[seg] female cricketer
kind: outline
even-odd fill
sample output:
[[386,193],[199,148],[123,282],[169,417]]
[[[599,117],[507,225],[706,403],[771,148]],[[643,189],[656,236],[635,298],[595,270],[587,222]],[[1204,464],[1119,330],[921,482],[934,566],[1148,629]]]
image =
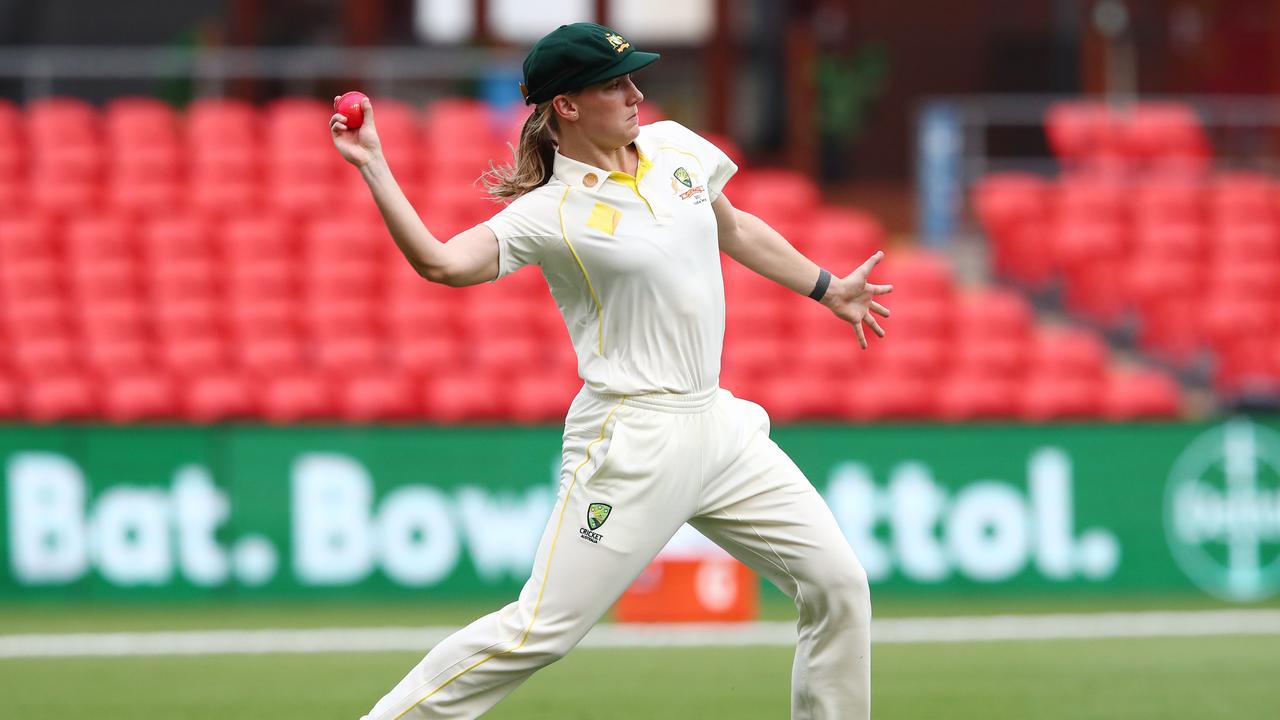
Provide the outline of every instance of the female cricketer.
[[732,206],[722,189],[738,168],[710,142],[672,121],[640,126],[637,109],[643,97],[630,75],[660,56],[635,50],[623,36],[597,24],[562,25],[534,45],[523,64],[525,102],[535,106],[522,131],[514,166],[491,171],[486,179],[491,195],[511,202],[493,217],[442,244],[430,233],[395,182],[382,153],[370,102],[363,101],[364,125],[349,130],[341,113],[330,117],[331,137],[342,156],[360,170],[398,247],[420,275],[433,282],[459,287],[496,280],[530,263],[540,267],[570,333],[584,386],[567,411],[558,497],[518,600],[460,630],[437,645],[364,717],[369,720],[477,718],[537,671],[570,651],[686,521],[793,597],[800,618],[792,679],[791,718],[810,720],[854,720],[870,717],[870,601],[866,575],[821,496],[769,436],[769,418],[761,406],[735,397],[717,385],[725,321],[721,250],[753,271],[822,303],[853,327],[862,348],[867,347],[863,325],[884,336],[874,314],[889,316],[874,298],[892,289],[866,280],[883,255],[878,252],[847,277],[837,277],[808,260],[763,221]]

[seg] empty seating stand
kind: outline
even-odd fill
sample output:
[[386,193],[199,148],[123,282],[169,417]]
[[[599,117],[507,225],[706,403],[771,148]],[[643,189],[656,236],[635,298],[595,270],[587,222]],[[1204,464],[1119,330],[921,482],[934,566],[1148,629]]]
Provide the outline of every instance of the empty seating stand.
[[1140,350],[1161,361],[1185,369],[1211,365],[1215,390],[1229,402],[1256,396],[1280,403],[1280,347],[1273,339],[1280,324],[1280,185],[1275,178],[1256,172],[1211,170],[1212,152],[1198,118],[1190,108],[1169,103],[1141,104],[1121,111],[1090,103],[1063,103],[1046,115],[1046,133],[1063,170],[1055,179],[1019,173],[997,173],[982,179],[974,192],[974,209],[990,238],[999,274],[1033,289],[1060,282],[1066,310],[1105,328],[1134,328]]
[[[416,275],[390,240],[358,174],[339,159],[327,136],[328,102],[290,97],[258,107],[238,100],[201,99],[180,112],[153,99],[125,97],[97,106],[64,97],[0,107],[0,251],[0,420],[139,422],[555,422],[581,385],[566,330],[536,269],[525,269],[495,284],[459,289],[435,286]],[[895,283],[888,339],[861,353],[851,329],[817,305],[723,258],[727,306],[723,385],[764,403],[778,421],[1037,419],[1167,417],[1178,413],[1178,387],[1158,374],[1116,370],[1093,335],[1039,328],[1025,299],[1009,290],[957,287],[946,259],[927,253],[895,249],[875,279]],[[378,125],[400,183],[438,236],[447,237],[484,219],[498,210],[474,181],[492,159],[507,160],[523,116],[459,98],[420,108],[390,100],[378,102]],[[727,190],[737,206],[768,221],[817,263],[847,273],[886,243],[877,219],[855,209],[826,206],[814,182],[794,172],[744,168]],[[986,196],[990,214],[1015,233],[1040,223],[1055,203],[1052,182],[1010,177]],[[1272,251],[1260,223],[1260,189],[1237,177],[1211,202],[1233,218],[1231,246],[1242,256]],[[1045,273],[1101,253],[1121,259],[1133,250],[1124,229],[1098,240],[1090,226],[1062,230],[1062,252],[1050,258]],[[1195,231],[1176,247],[1151,249],[1168,260],[1142,277],[1148,295],[1199,271]],[[1112,196],[1082,188],[1075,200],[1097,226],[1121,222]],[[1206,274],[1225,286],[1256,287],[1266,279],[1223,272]],[[1026,273],[1045,253],[1011,259],[1008,271]],[[1174,187],[1150,202],[1182,204]],[[1225,327],[1240,320],[1225,310],[1213,321]],[[717,139],[730,155],[742,162],[736,146]]]

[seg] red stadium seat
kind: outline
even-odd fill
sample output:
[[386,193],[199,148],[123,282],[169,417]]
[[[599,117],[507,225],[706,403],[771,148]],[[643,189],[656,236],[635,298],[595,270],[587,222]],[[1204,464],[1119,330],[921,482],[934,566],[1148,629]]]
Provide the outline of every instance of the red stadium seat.
[[1211,214],[1219,223],[1243,221],[1270,222],[1274,221],[1275,208],[1275,185],[1269,177],[1260,173],[1238,172],[1222,173],[1213,178],[1209,187],[1209,203]]
[[[963,332],[948,349],[950,364],[954,372],[968,375],[983,374],[1014,379],[1021,377],[1027,369],[1031,344],[1028,337],[987,335],[984,330],[973,333]],[[976,314],[964,317],[982,317]]]
[[42,297],[63,297],[63,266],[53,259],[47,260],[17,260],[0,262],[0,292],[3,292],[5,305],[17,305],[19,301],[25,302]]
[[297,304],[291,300],[239,300],[233,299],[225,311],[224,318],[230,332],[236,339],[257,338],[268,338],[284,335],[291,335],[298,331],[299,326]]
[[139,337],[121,337],[95,338],[83,341],[80,348],[87,366],[105,375],[113,375],[137,372],[142,372],[153,365],[155,359],[152,344]]
[[262,210],[260,201],[262,193],[256,180],[234,175],[227,179],[193,176],[188,189],[190,204],[194,209],[211,217],[217,217],[231,213]]
[[255,260],[231,264],[226,270],[226,289],[229,300],[250,302],[273,301],[287,301],[294,297],[297,291],[298,269],[295,263],[280,259],[278,260]]
[[1203,259],[1207,246],[1203,226],[1193,222],[1153,220],[1145,224],[1138,225],[1133,237],[1133,251],[1135,255],[1148,259],[1157,258],[1169,260],[1182,259],[1194,261]]
[[801,420],[829,419],[841,415],[844,403],[839,390],[848,387],[848,383],[827,381],[821,378],[800,374],[787,373],[768,376],[755,384],[752,393],[754,399],[764,407],[774,422],[785,423]]
[[798,172],[778,169],[761,169],[739,173],[728,192],[735,206],[758,217],[775,226],[791,223],[805,223],[811,220],[821,201],[819,190],[812,179]]
[[[1026,339],[1030,335],[1035,319],[1034,310],[1024,296],[1014,291],[989,287],[962,292],[957,299],[958,317],[972,319],[980,324],[982,338]],[[892,305],[892,294],[887,301]]]
[[1182,103],[1142,102],[1133,108],[1124,126],[1124,142],[1126,152],[1134,159],[1152,164],[1185,168],[1198,168],[1208,166],[1211,150],[1200,119],[1192,108]]
[[53,422],[69,420],[90,419],[99,413],[99,407],[94,384],[88,377],[74,372],[64,372],[32,377],[25,381],[25,398],[26,418],[38,422]]
[[1111,259],[1081,264],[1068,275],[1064,300],[1065,307],[1072,312],[1090,319],[1106,328],[1117,328],[1126,318],[1133,299],[1126,294],[1127,287],[1123,281],[1127,265],[1123,260]]
[[257,375],[275,375],[298,372],[309,366],[309,347],[296,337],[285,334],[245,338],[232,345],[232,355],[236,367],[243,371]]
[[371,335],[377,333],[381,320],[379,303],[373,298],[353,296],[349,298],[335,300],[323,297],[305,299],[299,318],[306,332],[313,337],[324,338],[336,336]]
[[900,252],[882,262],[870,275],[871,282],[893,284],[895,289],[891,298],[900,305],[904,298],[932,302],[949,302],[954,291],[951,266],[945,256],[929,251]]
[[974,210],[979,220],[986,230],[999,244],[1007,241],[1014,230],[1028,225],[1037,226],[1047,224],[1049,212],[1050,184],[1044,177],[1027,173],[994,173],[985,176],[978,181],[973,198]]
[[939,373],[950,364],[952,353],[951,343],[936,336],[916,336],[908,335],[904,337],[896,336],[879,344],[874,337],[869,339],[869,344],[875,344],[876,362],[886,367],[891,367],[898,371],[926,376],[933,376]]
[[83,302],[71,310],[78,320],[82,335],[87,338],[127,338],[142,337],[148,334],[146,306],[136,297],[107,299],[97,302]]
[[[898,287],[907,288],[911,279],[896,280],[900,276],[893,274],[883,280],[894,283],[895,291],[884,299],[890,311],[890,318],[876,318],[882,326],[894,339],[911,338],[944,339],[950,336],[952,327],[957,323],[956,307],[944,296],[930,296],[924,293],[934,292],[922,286],[917,287],[915,294],[905,291],[899,298]],[[846,323],[844,327],[849,333],[853,331]]]
[[1204,309],[1202,299],[1173,294],[1158,301],[1153,301],[1144,309],[1139,336],[1139,346],[1144,350],[1164,360],[1183,366],[1191,365],[1206,344],[1206,339],[1200,318]]
[[1106,389],[1103,396],[1103,411],[1106,418],[1115,421],[1129,421],[1141,419],[1176,419],[1181,411],[1181,400],[1178,384],[1174,379],[1162,372],[1151,370],[1135,370],[1127,371],[1113,370],[1108,377]]
[[173,339],[197,336],[220,334],[222,317],[220,303],[208,296],[198,294],[190,298],[175,298],[163,297],[151,303],[148,308],[152,325],[162,339]]
[[1060,328],[1044,328],[1039,331],[1032,346],[1031,371],[1040,379],[1061,378],[1065,381],[1077,379],[1097,382],[1103,377],[1107,365],[1108,353],[1106,345],[1097,335],[1084,330]]
[[139,234],[139,244],[145,258],[149,262],[197,259],[213,259],[214,251],[209,224],[199,217],[185,214],[155,216],[141,226]]
[[558,370],[544,370],[539,372],[523,373],[515,377],[508,389],[509,405],[509,417],[517,423],[551,423],[561,421],[582,384],[575,375]]
[[140,295],[140,281],[134,262],[129,259],[109,259],[97,260],[90,258],[76,258],[68,263],[70,286],[72,293],[83,302],[91,302],[134,299]]
[[272,423],[290,423],[307,420],[331,419],[337,415],[328,381],[321,376],[302,372],[295,372],[275,376],[264,380],[260,386],[260,407],[263,418]]
[[1070,275],[1082,267],[1093,266],[1100,262],[1113,263],[1123,259],[1129,243],[1124,225],[1112,218],[1059,218],[1054,237],[1052,250],[1057,267]]
[[68,221],[65,232],[65,251],[69,259],[98,261],[108,259],[133,259],[137,245],[134,226],[122,217],[89,213]]
[[505,399],[502,390],[490,376],[470,370],[434,373],[427,378],[423,399],[427,417],[437,422],[452,423],[467,421],[492,421],[501,419],[506,416]]
[[950,375],[939,385],[937,403],[937,418],[948,421],[965,421],[1016,418],[1019,407],[1019,383],[1013,376],[1002,374],[997,369],[974,368],[966,371]]
[[108,182],[103,200],[108,209],[119,212],[131,213],[140,217],[146,217],[159,213],[167,212],[184,202],[184,187],[173,180],[149,180],[141,181],[128,178],[115,177]]
[[59,253],[61,244],[53,228],[44,218],[34,215],[18,215],[0,218],[0,265],[33,260],[54,261]]
[[1274,261],[1280,259],[1280,229],[1272,222],[1228,222],[1217,225],[1214,229],[1210,249],[1212,255],[1217,261],[1247,263],[1257,261]]
[[22,411],[21,402],[21,397],[18,385],[13,378],[0,374],[0,418],[11,419],[19,417]]
[[1120,222],[1128,214],[1131,188],[1111,173],[1082,172],[1060,176],[1053,194],[1053,216],[1056,222],[1093,223]]
[[148,297],[157,305],[170,304],[181,304],[194,301],[212,302],[221,300],[221,288],[219,284],[223,273],[223,266],[211,258],[192,255],[191,257],[149,261],[145,264],[142,274]]
[[1202,287],[1205,280],[1204,264],[1189,259],[1177,258],[1137,256],[1126,268],[1126,276],[1116,281],[1127,285],[1127,294],[1144,313],[1157,304],[1189,287]]
[[1070,101],[1055,103],[1046,113],[1044,123],[1050,146],[1054,154],[1065,163],[1075,164],[1113,160],[1119,157],[1123,140],[1120,127],[1113,112],[1103,103],[1088,101]]
[[388,364],[386,348],[378,338],[370,334],[350,334],[325,337],[314,343],[314,359],[317,367],[336,376],[343,376],[361,372],[371,372],[386,368]]
[[[819,369],[803,354],[807,346],[798,347],[787,343],[775,335],[743,335],[727,338],[723,350],[722,363],[725,371],[744,376],[756,377],[772,371],[778,365],[790,362],[802,366],[811,372]],[[846,360],[842,357],[839,363],[841,370],[846,366]]]
[[854,386],[852,392],[842,393],[842,416],[850,419],[867,420],[894,419],[921,420],[935,417],[937,413],[936,379],[909,373],[902,373],[889,366],[885,371],[862,378]]
[[170,378],[152,371],[140,372],[107,377],[101,387],[103,417],[110,421],[120,423],[127,423],[145,420],[170,419],[178,414],[178,406],[176,393]]
[[1216,366],[1214,370],[1213,382],[1216,390],[1228,399],[1235,400],[1254,396],[1274,399],[1280,397],[1280,369],[1276,362],[1274,335],[1258,336],[1243,335],[1228,342],[1221,343],[1215,349]]
[[430,333],[404,335],[394,338],[390,347],[390,361],[395,368],[408,373],[419,374],[450,371],[460,366],[461,343],[448,333],[434,333]]
[[228,345],[220,335],[207,333],[203,334],[194,334],[171,338],[159,344],[157,352],[160,363],[168,370],[178,376],[188,377],[223,370],[231,365],[231,357]]
[[295,262],[297,257],[294,239],[285,218],[274,214],[253,214],[232,218],[222,225],[220,232],[215,232],[216,244],[220,247],[225,258],[237,264],[255,261],[268,261]]
[[777,336],[782,334],[787,322],[787,304],[777,301],[773,295],[758,296],[746,295],[728,298],[726,304],[726,335],[735,337],[750,334],[762,336]]
[[188,420],[201,423],[215,422],[233,419],[245,419],[256,415],[253,388],[245,378],[237,374],[228,372],[216,372],[209,374],[198,374],[191,377],[180,390],[183,417]]
[[1150,224],[1199,224],[1205,220],[1205,187],[1198,178],[1176,175],[1158,175],[1146,181],[1137,183],[1133,190],[1132,199],[1135,218],[1140,226]]
[[337,415],[343,420],[350,422],[365,422],[414,419],[421,416],[420,397],[416,384],[407,376],[378,371],[349,376],[340,380],[336,388]]
[[1065,375],[1055,372],[1047,374],[1033,374],[1024,381],[1020,400],[1020,417],[1024,420],[1034,422],[1057,420],[1074,420],[1097,419],[1102,417],[1102,395],[1106,386],[1100,378],[1081,375]]
[[885,249],[885,230],[877,219],[868,213],[848,208],[822,208],[816,212],[810,224],[807,243],[802,249],[809,258],[819,265],[841,275],[851,272],[878,250]]
[[5,292],[0,302],[0,326],[5,326],[16,332],[30,329],[39,332],[47,332],[60,331],[70,327],[73,316],[72,306],[60,292],[36,292],[23,295],[16,292]]
[[81,363],[81,356],[78,346],[70,335],[63,333],[51,333],[27,337],[20,337],[11,332],[10,337],[12,345],[8,352],[10,365],[25,376],[29,377],[65,373],[77,368]]

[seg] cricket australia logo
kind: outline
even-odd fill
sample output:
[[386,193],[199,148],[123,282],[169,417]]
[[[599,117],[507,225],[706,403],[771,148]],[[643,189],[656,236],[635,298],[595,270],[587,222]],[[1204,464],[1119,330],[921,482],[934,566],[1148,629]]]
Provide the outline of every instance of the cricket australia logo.
[[1167,539],[1177,564],[1202,590],[1222,599],[1244,602],[1259,600],[1280,592],[1280,435],[1246,420],[1236,420],[1202,434],[1176,459],[1165,492],[1165,523]]
[[593,543],[598,543],[603,539],[602,535],[596,532],[606,521],[612,509],[610,505],[603,503],[591,503],[587,510],[587,523],[588,527],[580,529],[580,537]]
[[673,174],[671,183],[672,191],[682,200],[693,198],[693,204],[697,205],[706,202],[705,186],[697,184],[697,178],[683,166],[677,168]]
[[630,47],[629,43],[623,39],[620,35],[613,33],[608,33],[604,36],[618,54]]

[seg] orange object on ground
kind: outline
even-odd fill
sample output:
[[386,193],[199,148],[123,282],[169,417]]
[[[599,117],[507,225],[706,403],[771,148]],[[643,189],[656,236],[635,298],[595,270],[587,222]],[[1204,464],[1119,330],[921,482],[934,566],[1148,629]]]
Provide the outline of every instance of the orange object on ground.
[[737,622],[753,620],[758,617],[759,581],[754,572],[734,559],[726,557],[686,558],[660,558],[653,562],[621,596],[614,609],[615,619],[620,622]]

